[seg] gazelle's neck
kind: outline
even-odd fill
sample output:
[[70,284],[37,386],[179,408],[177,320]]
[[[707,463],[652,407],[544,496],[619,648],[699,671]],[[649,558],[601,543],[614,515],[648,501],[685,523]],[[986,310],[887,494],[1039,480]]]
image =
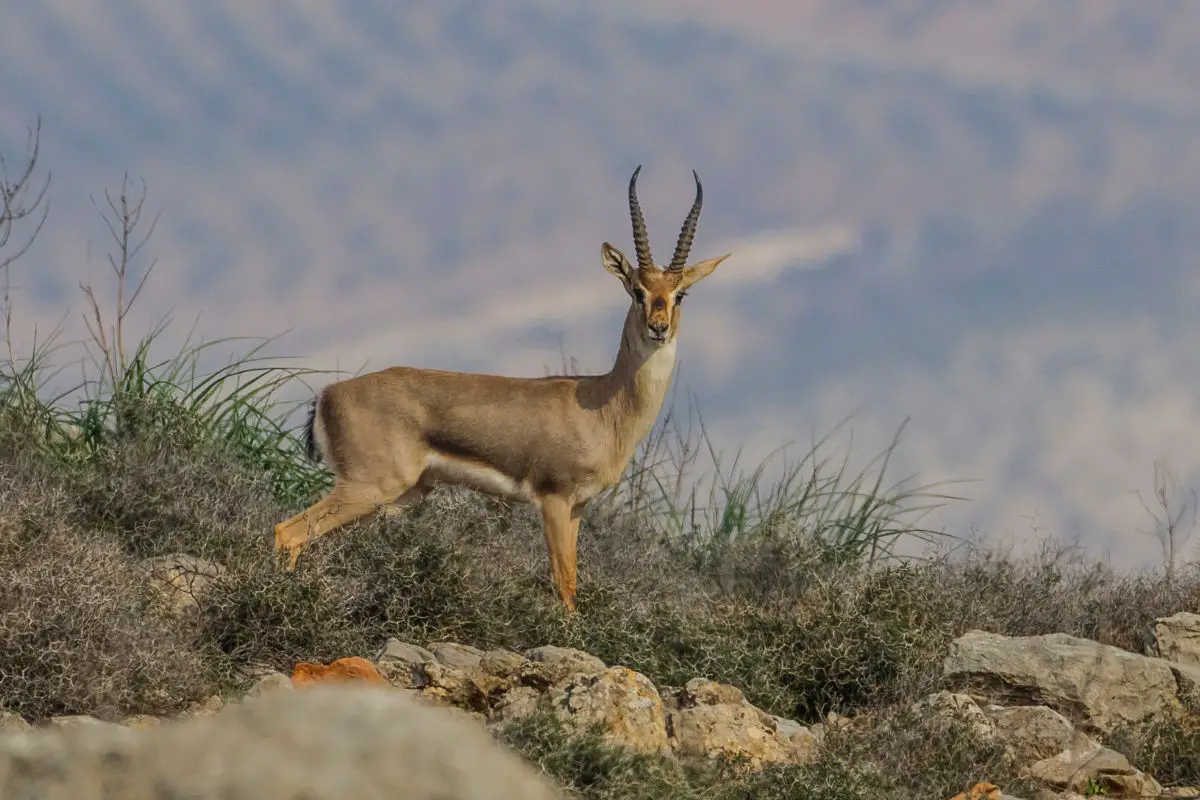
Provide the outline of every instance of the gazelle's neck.
[[656,346],[646,341],[639,327],[641,323],[636,308],[631,308],[623,327],[621,342],[613,367],[602,379],[605,386],[606,409],[617,426],[620,435],[631,439],[631,445],[649,433],[661,409],[672,378],[676,354],[676,340]]

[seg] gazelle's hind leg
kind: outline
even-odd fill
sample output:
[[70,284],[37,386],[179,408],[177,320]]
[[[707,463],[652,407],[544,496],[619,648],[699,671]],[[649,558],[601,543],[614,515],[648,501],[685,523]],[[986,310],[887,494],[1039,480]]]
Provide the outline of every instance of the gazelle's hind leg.
[[427,490],[420,486],[414,486],[403,492],[386,492],[375,486],[339,481],[326,497],[301,513],[277,525],[275,529],[275,552],[287,554],[286,571],[295,570],[300,553],[313,541],[341,526],[374,512],[387,503],[394,507],[411,504],[422,498]]
[[577,541],[582,511],[563,498],[555,496],[542,497],[543,526],[548,548],[552,575],[556,587],[563,602],[569,611],[574,611],[577,582]]

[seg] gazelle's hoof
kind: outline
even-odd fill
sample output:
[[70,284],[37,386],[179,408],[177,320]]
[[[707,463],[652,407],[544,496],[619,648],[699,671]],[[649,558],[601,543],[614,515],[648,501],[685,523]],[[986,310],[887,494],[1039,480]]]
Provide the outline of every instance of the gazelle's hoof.
[[295,571],[302,547],[292,546],[283,546],[277,545],[274,550],[275,563],[284,571],[289,572]]
[[285,523],[281,523],[275,527],[274,547],[277,560],[281,561],[284,570],[290,572],[295,570],[301,552],[307,542],[301,541],[297,542],[287,527]]

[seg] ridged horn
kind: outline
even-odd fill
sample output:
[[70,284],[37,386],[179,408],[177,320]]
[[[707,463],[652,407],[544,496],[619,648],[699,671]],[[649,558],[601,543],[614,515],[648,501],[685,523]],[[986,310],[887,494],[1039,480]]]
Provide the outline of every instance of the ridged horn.
[[693,204],[683,224],[673,257],[668,267],[669,270],[679,270],[684,268],[692,246],[702,205],[703,193],[701,183],[695,170],[692,170],[696,185],[696,192]]
[[633,236],[639,268],[651,268],[654,264],[651,253],[647,228],[636,193],[636,182],[642,165],[638,165],[631,177],[628,191],[630,214],[632,222]]

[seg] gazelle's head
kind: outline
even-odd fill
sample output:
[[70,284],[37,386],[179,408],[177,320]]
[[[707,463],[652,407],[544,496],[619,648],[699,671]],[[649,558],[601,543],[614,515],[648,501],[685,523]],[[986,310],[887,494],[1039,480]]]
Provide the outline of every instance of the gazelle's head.
[[605,268],[621,280],[632,300],[631,315],[636,314],[639,323],[636,327],[643,341],[651,346],[660,346],[673,341],[677,333],[680,317],[680,306],[689,288],[712,273],[729,254],[690,265],[686,264],[693,240],[702,204],[702,186],[694,170],[696,192],[694,202],[683,224],[671,262],[665,267],[657,266],[652,259],[646,226],[636,194],[636,182],[641,166],[633,172],[629,187],[629,203],[638,265],[636,270],[619,249],[607,242],[602,245],[602,260]]

